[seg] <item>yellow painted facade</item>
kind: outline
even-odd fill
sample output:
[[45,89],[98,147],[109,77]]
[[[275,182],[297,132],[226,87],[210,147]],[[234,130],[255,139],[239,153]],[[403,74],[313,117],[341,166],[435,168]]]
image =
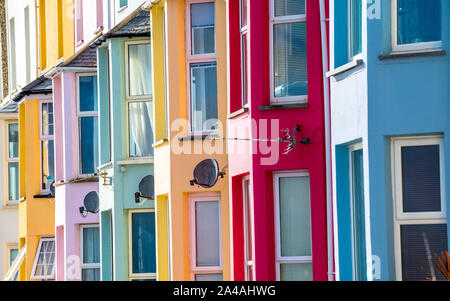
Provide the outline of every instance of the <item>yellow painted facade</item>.
[[[152,33],[154,78],[155,126],[155,192],[157,199],[158,280],[188,281],[194,279],[191,260],[193,249],[191,226],[193,222],[189,212],[190,195],[205,195],[220,194],[221,214],[221,236],[223,280],[231,280],[230,261],[230,250],[228,178],[220,179],[213,189],[207,189],[191,186],[189,180],[193,178],[192,174],[196,165],[205,159],[212,158],[217,160],[221,169],[228,164],[224,142],[195,141],[189,138],[181,143],[180,138],[189,136],[187,124],[182,122],[167,132],[165,128],[179,120],[188,120],[189,102],[187,92],[186,31],[187,3],[183,0],[164,0],[152,9]],[[227,63],[226,40],[226,2],[219,0],[215,2],[216,26],[216,55],[217,69],[218,115],[221,124],[226,124],[227,108]],[[180,154],[174,152],[171,144],[190,151]],[[204,148],[200,154],[193,154],[195,143]],[[164,56],[171,58],[164,65]]]

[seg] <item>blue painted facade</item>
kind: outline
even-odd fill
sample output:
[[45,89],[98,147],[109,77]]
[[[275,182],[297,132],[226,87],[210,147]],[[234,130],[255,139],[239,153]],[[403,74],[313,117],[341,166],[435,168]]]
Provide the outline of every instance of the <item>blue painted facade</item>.
[[[351,185],[349,147],[358,143],[362,143],[364,158],[364,187],[366,230],[367,280],[400,280],[398,276],[399,263],[395,256],[394,201],[392,162],[392,139],[399,137],[418,137],[443,136],[444,174],[450,176],[450,130],[449,126],[450,100],[450,61],[449,57],[450,35],[450,1],[442,1],[442,48],[432,54],[421,51],[410,52],[410,56],[402,55],[392,55],[391,10],[391,0],[363,0],[363,8],[362,37],[362,53],[353,64],[348,64],[347,47],[348,35],[347,24],[348,12],[347,1],[331,0],[330,25],[330,52],[331,70],[329,74],[331,85],[331,111],[333,175],[335,248],[337,280],[353,280],[351,215],[350,213]],[[450,181],[444,184],[444,191],[450,191]],[[449,196],[446,200],[447,212],[450,207]],[[339,67],[344,68],[337,72],[332,72]]]

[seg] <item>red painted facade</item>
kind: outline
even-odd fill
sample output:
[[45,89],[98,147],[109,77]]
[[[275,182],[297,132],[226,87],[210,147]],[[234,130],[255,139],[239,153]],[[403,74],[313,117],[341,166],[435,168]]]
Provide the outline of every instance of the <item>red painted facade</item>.
[[[269,134],[271,121],[279,120],[279,130],[272,133],[272,138],[282,137],[281,129],[289,128],[291,132],[297,124],[302,128],[301,136],[311,138],[311,143],[307,145],[298,144],[296,149],[284,156],[285,143],[279,145],[279,161],[274,165],[261,165],[261,159],[269,156],[262,153],[256,142],[229,142],[229,166],[232,227],[232,269],[233,279],[237,281],[245,280],[245,265],[243,205],[243,177],[250,176],[254,213],[254,257],[255,281],[276,281],[276,245],[274,203],[274,172],[300,170],[310,172],[313,274],[314,280],[327,281],[327,245],[325,140],[322,60],[319,0],[307,0],[307,28],[308,106],[301,108],[282,108],[267,110],[260,108],[270,104],[270,83],[271,79],[270,68],[270,0],[248,0],[248,49],[247,54],[248,70],[249,105],[247,110],[242,110],[241,99],[241,58],[239,0],[227,0],[229,35],[228,51],[229,73],[228,101],[229,105],[228,136],[242,138],[271,138],[264,131],[259,134],[256,126],[250,131],[252,124],[261,125],[261,120],[267,120]],[[246,151],[237,154],[234,150],[240,147],[246,147]]]

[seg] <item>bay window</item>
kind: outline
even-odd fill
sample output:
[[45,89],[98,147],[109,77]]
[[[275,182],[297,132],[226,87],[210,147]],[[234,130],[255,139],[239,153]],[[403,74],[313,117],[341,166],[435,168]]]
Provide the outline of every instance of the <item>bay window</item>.
[[81,226],[81,246],[80,250],[81,256],[81,269],[82,281],[100,281],[100,229],[98,225],[91,225],[87,226]]
[[156,238],[155,211],[151,209],[149,210],[133,210],[129,212],[129,276],[130,280],[156,280]]
[[221,234],[221,228],[220,201],[218,196],[190,195],[190,210],[191,262],[192,280],[199,281],[223,281]]
[[217,81],[217,69],[215,49],[215,3],[210,1],[187,1],[187,14],[186,16],[188,29],[187,34],[187,68],[189,104],[190,118],[191,126],[190,131],[193,133],[208,133],[217,131],[218,127]]
[[308,172],[281,172],[274,175],[275,200],[276,248],[276,254],[277,280],[286,281],[313,281],[311,230],[310,182]]
[[153,112],[152,70],[151,61],[151,46],[149,42],[141,42],[134,42],[126,43],[127,89],[126,105],[128,117],[128,155],[130,158],[143,157],[152,157],[154,153],[153,147],[154,139],[153,127],[154,123]]
[[96,170],[99,165],[98,140],[98,104],[97,81],[97,75],[78,75],[78,110],[80,146],[80,174],[85,175],[92,175],[96,173]]
[[19,123],[6,123],[7,131],[7,155],[8,185],[8,202],[11,203],[17,202],[19,199]]
[[307,65],[306,10],[306,0],[270,0],[271,10],[270,28],[271,40],[270,45],[271,49],[271,103],[303,103],[307,101],[308,90]]
[[40,127],[41,161],[41,192],[49,192],[51,183],[55,180],[54,175],[55,166],[54,165],[54,126],[53,107],[53,103],[49,101],[44,101],[40,103]]
[[442,0],[392,0],[392,7],[391,11],[392,21],[392,41],[393,51],[404,51],[425,50],[440,49],[442,46]]
[[441,256],[448,248],[447,212],[446,205],[444,155],[444,146],[442,137],[418,137],[416,138],[399,138],[393,139],[394,203],[395,207],[394,226],[396,272],[397,280],[410,281],[423,281],[429,279],[439,279],[439,272],[434,270],[437,265],[436,255]]

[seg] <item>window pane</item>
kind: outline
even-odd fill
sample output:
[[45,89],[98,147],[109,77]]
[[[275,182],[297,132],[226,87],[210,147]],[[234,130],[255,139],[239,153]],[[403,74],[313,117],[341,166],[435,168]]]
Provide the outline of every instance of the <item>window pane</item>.
[[350,33],[350,39],[351,46],[350,53],[351,57],[361,53],[362,51],[362,0],[351,0]]
[[398,21],[397,27],[398,35],[398,44],[406,44],[426,42],[439,41],[442,39],[442,33],[441,0],[397,0],[398,8],[397,6]]
[[416,146],[402,147],[402,176],[403,198],[403,212],[437,212],[441,211],[440,169],[439,145],[430,145],[428,146]]
[[97,81],[97,76],[79,76],[80,102],[80,112],[90,112],[98,110],[98,104]]
[[251,203],[252,201],[250,195],[250,181],[245,179],[244,184],[244,195],[245,217],[246,241],[246,252],[247,256],[246,260],[248,261],[252,261],[253,259],[253,228],[252,207]]
[[10,256],[9,260],[10,258],[9,266],[13,266],[11,265],[15,262],[14,261],[19,253],[19,249],[10,249],[10,255],[8,256]]
[[243,27],[247,26],[247,1],[249,0],[240,0],[240,4],[241,6],[240,10],[241,18],[241,27]]
[[9,146],[8,145],[9,152],[9,158],[18,158],[19,156],[19,125],[17,124],[9,124],[8,127],[8,132],[9,138],[8,136]]
[[313,269],[312,264],[281,264],[280,267],[280,280],[283,281],[312,281],[313,279]]
[[195,277],[195,281],[223,281],[223,274],[196,274]]
[[352,200],[353,242],[353,252],[354,256],[353,261],[355,273],[355,280],[360,281],[366,281],[366,260],[365,229],[365,217],[364,194],[364,179],[363,156],[363,150],[359,150],[352,152]]
[[312,256],[311,245],[311,233],[310,200],[310,188],[309,177],[284,177],[279,179],[279,184],[280,196],[279,194],[280,220],[281,250],[281,256]]
[[42,141],[41,145],[42,155],[41,161],[42,163],[41,169],[42,171],[42,190],[46,190],[50,188],[50,184],[54,181],[54,142],[53,140],[49,140],[47,141]]
[[156,252],[155,229],[155,212],[144,212],[142,213],[132,213],[132,270],[134,274],[145,273],[156,273]]
[[96,269],[83,269],[82,272],[82,281],[100,281],[100,269],[98,268]]
[[242,51],[241,55],[242,73],[242,105],[245,106],[248,104],[248,87],[247,66],[248,63],[247,58],[247,34],[243,34],[242,37]]
[[43,103],[42,106],[42,135],[45,136],[51,136],[54,134],[54,130],[53,109],[53,104],[51,103]]
[[307,59],[306,36],[306,22],[300,22],[298,23],[278,24],[274,25],[274,56],[273,60],[274,64],[274,85],[275,89],[274,94],[275,97],[280,97],[308,95],[307,84]]
[[145,44],[133,44],[128,46],[129,64],[129,96],[137,96],[152,95],[152,76],[151,55],[151,51],[150,42]]
[[[440,255],[448,249],[447,236],[447,224],[429,225],[401,225],[401,245],[403,281],[424,281],[432,277],[430,263],[435,270],[438,265],[434,255]],[[432,256],[431,263],[428,261],[428,256]],[[439,277],[439,272],[436,270],[436,276]],[[430,253],[427,252],[428,247]]]
[[8,171],[9,201],[15,201],[19,200],[19,163],[17,162],[10,162],[12,163],[8,163]]
[[34,275],[38,277],[43,276],[47,278],[53,278],[53,271],[55,256],[55,241],[43,241],[40,250],[39,254],[37,254],[38,258],[36,265],[36,269]]
[[191,4],[191,17],[192,35],[191,39],[192,47],[192,55],[214,53],[215,51],[215,19],[214,2],[208,2],[206,3],[199,3]]
[[217,130],[218,124],[217,87],[217,70],[216,63],[203,63],[199,64],[191,64],[191,113],[192,131],[208,131]]
[[97,172],[97,168],[99,164],[98,143],[98,117],[80,117],[81,137],[80,141],[81,145],[81,170],[81,174],[94,174]]
[[100,234],[99,227],[90,227],[88,228],[83,228],[83,263],[86,264],[100,263]]
[[196,247],[196,267],[203,267],[220,266],[220,256],[221,252],[220,247],[220,242],[219,201],[212,201],[210,202],[195,202]]
[[153,143],[154,143],[153,126],[154,122],[153,117],[153,102],[133,102],[129,104],[129,137],[130,157],[140,157],[151,156],[154,154]]
[[305,0],[273,0],[274,2],[274,8],[275,16],[277,17],[295,15],[302,15],[306,13],[306,7]]

